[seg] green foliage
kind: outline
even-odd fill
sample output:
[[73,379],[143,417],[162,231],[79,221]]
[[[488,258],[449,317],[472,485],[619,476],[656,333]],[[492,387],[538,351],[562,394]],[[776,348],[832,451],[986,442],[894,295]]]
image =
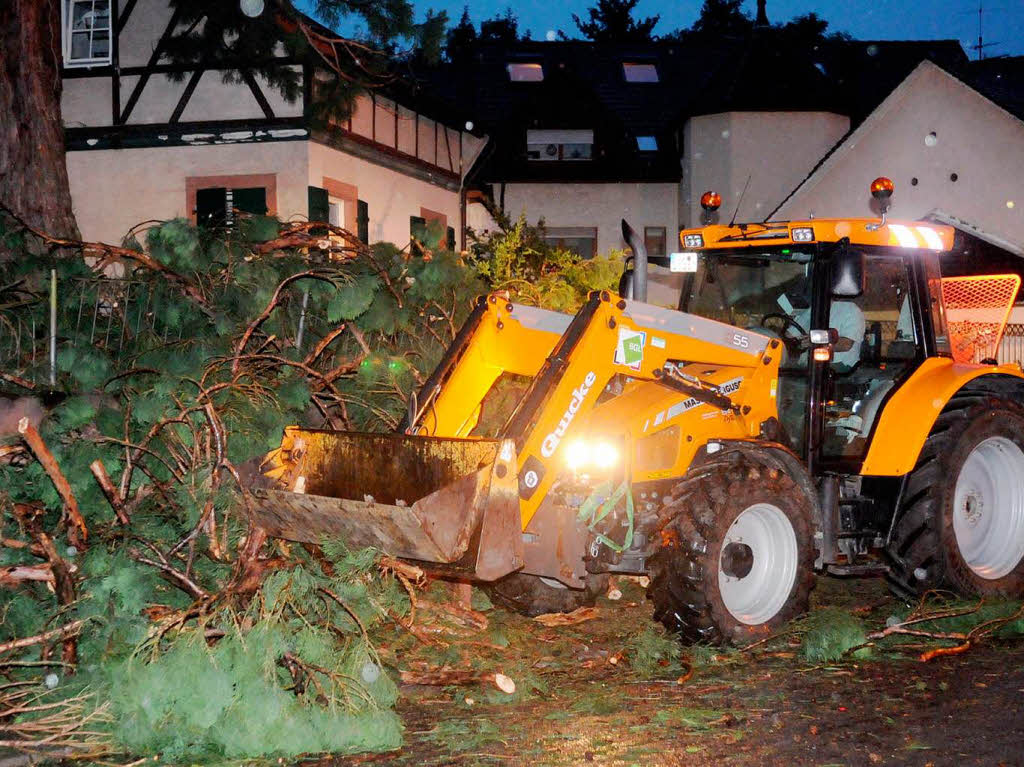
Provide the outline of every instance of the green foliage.
[[[56,262],[60,291],[57,399],[38,428],[71,486],[90,530],[88,550],[75,552],[62,532],[55,536],[58,549],[75,568],[77,598],[56,620],[86,619],[79,643],[79,675],[54,693],[70,695],[87,687],[114,706],[109,734],[119,749],[136,754],[159,753],[172,762],[394,749],[402,736],[393,708],[398,690],[380,665],[372,641],[386,620],[410,614],[406,589],[378,571],[376,551],[351,551],[340,541],[323,541],[329,575],[295,546],[255,593],[240,601],[224,595],[234,582],[241,543],[250,532],[237,482],[249,461],[278,446],[286,424],[325,426],[329,417],[354,429],[394,428],[411,393],[430,372],[462,324],[475,297],[490,287],[510,289],[518,300],[572,311],[590,290],[610,286],[618,275],[618,264],[609,259],[587,260],[547,247],[540,232],[521,221],[470,259],[443,249],[443,232],[428,227],[414,254],[384,243],[341,263],[317,256],[318,249],[265,252],[258,247],[288,228],[273,219],[241,217],[238,228],[217,235],[176,219],[146,231],[147,254],[161,266],[128,271],[126,282],[96,279],[79,258]],[[36,505],[44,530],[59,531],[64,503],[39,462],[0,464],[0,505]],[[39,582],[18,591],[0,590],[0,640],[32,635],[54,626],[54,594]],[[47,285],[26,258],[0,264],[4,302],[26,326],[47,327]],[[478,693],[481,701],[515,703],[548,690],[543,675],[523,663],[508,666],[518,688],[511,697],[490,686]],[[123,494],[131,525],[122,527],[90,467],[98,459]],[[28,549],[1,547],[0,565],[29,565],[39,562]],[[36,336],[37,350],[16,373],[42,377],[45,337]],[[12,514],[4,513],[0,526],[4,538],[26,538]],[[652,639],[645,651],[653,664],[666,650]],[[495,644],[510,643],[497,623],[491,628]],[[37,660],[38,645],[24,655]]]
[[832,662],[841,659],[849,650],[864,644],[867,640],[866,631],[861,621],[844,610],[831,608],[810,613],[801,622],[802,634],[801,651],[804,657],[813,662]]
[[[276,572],[265,581],[260,600],[234,622],[234,627],[211,648],[200,631],[188,632],[152,658],[140,652],[98,672],[114,691],[114,739],[131,753],[159,753],[169,760],[297,756],[304,753],[348,753],[394,749],[401,744],[401,725],[392,708],[398,692],[361,630],[374,627],[385,615],[376,600],[386,591],[386,581],[365,579],[365,561],[376,562],[373,553],[355,552],[349,568],[342,564],[332,579],[305,569]],[[345,605],[321,597],[323,588],[344,596]],[[349,611],[360,616],[360,625],[351,619]]]
[[661,625],[651,623],[628,639],[626,645],[626,655],[633,670],[643,678],[650,678],[678,674],[680,667],[681,646],[677,638],[669,635]]
[[477,256],[477,268],[491,290],[507,290],[516,301],[559,311],[573,313],[582,305],[590,291],[615,288],[622,271],[623,259],[620,251],[586,260],[574,252],[552,246],[545,241],[543,224],[533,227],[528,224],[524,215],[513,221],[496,211],[491,211],[500,229],[484,238],[474,238],[473,251]]

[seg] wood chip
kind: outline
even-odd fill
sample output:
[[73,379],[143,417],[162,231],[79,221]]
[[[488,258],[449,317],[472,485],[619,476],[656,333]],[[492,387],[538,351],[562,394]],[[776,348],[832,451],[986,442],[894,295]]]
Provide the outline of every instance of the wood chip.
[[581,607],[569,613],[549,613],[536,616],[533,620],[549,627],[575,625],[598,617],[598,609],[595,607]]
[[516,689],[515,682],[509,677],[501,673],[496,673],[494,676],[494,684],[503,692],[510,695],[514,693]]

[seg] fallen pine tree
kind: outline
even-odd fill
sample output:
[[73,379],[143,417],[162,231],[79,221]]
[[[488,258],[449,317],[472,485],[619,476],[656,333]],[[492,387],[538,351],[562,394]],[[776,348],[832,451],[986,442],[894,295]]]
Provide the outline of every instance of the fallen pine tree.
[[[144,249],[130,237],[123,247],[54,239],[7,217],[2,250],[14,254],[27,241],[51,247],[58,291],[55,385],[46,385],[49,273],[36,261],[14,258],[1,264],[0,319],[10,329],[29,327],[1,378],[24,396],[11,400],[0,422],[0,612],[0,673],[0,747],[40,756],[95,758],[114,753],[194,760],[392,749],[401,743],[401,726],[392,708],[397,693],[374,648],[380,632],[413,630],[413,585],[401,566],[372,551],[348,551],[340,541],[313,548],[267,539],[248,517],[247,477],[289,423],[368,430],[395,428],[408,399],[456,333],[474,297],[488,288],[476,265],[437,247],[440,237],[402,250],[384,243],[368,249],[347,231],[327,226],[243,217],[232,230],[210,233],[176,219],[147,230]],[[568,308],[614,272],[599,260],[559,287],[557,303]]]

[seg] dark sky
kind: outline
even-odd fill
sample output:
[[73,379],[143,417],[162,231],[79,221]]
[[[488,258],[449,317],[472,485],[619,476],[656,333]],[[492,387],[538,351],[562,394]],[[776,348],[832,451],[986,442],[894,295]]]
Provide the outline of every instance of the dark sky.
[[[847,33],[857,39],[958,39],[973,59],[978,54],[970,47],[976,45],[978,36],[978,0],[817,0],[768,0],[767,8],[770,22],[784,21],[810,11],[815,11],[830,22],[830,29]],[[510,4],[520,23],[520,29],[530,29],[533,39],[543,39],[550,33],[562,30],[569,34],[577,32],[572,20],[572,13],[584,16],[592,0],[451,0],[412,0],[421,13],[430,7],[447,11],[452,24],[457,23],[464,6],[468,4],[471,17],[475,22],[501,14]],[[985,42],[997,43],[985,49],[985,57],[1024,54],[1024,0],[984,0],[982,31]],[[636,16],[661,16],[654,33],[666,33],[694,23],[702,0],[639,0]],[[753,16],[756,6],[756,0],[745,0],[744,8]]]

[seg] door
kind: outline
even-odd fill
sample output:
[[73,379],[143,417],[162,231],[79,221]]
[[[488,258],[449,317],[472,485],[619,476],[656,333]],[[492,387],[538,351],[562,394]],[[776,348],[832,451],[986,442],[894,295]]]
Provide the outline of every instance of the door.
[[828,326],[836,331],[839,339],[833,346],[833,355],[824,372],[824,388],[822,400],[823,426],[821,436],[821,455],[827,461],[855,461],[863,458],[878,417],[891,392],[920,362],[923,352],[921,325],[915,319],[919,310],[910,289],[909,265],[901,253],[894,254],[892,249],[865,251],[865,277],[863,290],[856,296],[830,297]]

